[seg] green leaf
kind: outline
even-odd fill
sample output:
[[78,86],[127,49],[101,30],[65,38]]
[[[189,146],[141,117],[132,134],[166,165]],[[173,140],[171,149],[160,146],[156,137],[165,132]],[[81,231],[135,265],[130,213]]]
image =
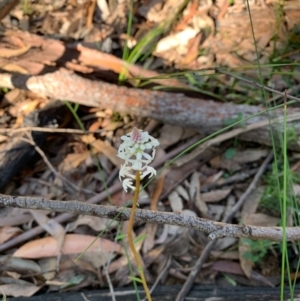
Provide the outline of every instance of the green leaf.
[[81,283],[85,278],[86,277],[82,274],[79,274],[74,276],[69,279],[67,284],[63,285],[60,287],[61,289],[77,285]]
[[135,238],[134,243],[135,244],[143,240],[147,237],[147,234],[143,234]]
[[228,148],[225,152],[225,158],[228,159],[232,159],[234,158],[236,154],[236,150],[233,148]]
[[116,236],[115,239],[116,241],[124,239],[126,236],[125,234],[120,234]]
[[128,276],[129,279],[133,281],[140,282],[138,283],[143,283],[141,279],[137,277],[133,276]]

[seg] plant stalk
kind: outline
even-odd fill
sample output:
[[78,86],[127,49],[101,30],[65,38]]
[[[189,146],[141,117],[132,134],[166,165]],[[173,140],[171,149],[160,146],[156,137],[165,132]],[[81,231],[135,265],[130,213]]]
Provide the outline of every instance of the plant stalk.
[[140,171],[136,171],[136,187],[133,202],[129,221],[128,230],[128,239],[129,245],[136,261],[138,268],[138,269],[142,282],[148,301],[152,301],[152,300],[148,286],[145,277],[143,270],[142,263],[138,253],[136,250],[134,245],[132,233],[133,229],[133,223],[136,209],[138,201],[138,199],[140,188]]

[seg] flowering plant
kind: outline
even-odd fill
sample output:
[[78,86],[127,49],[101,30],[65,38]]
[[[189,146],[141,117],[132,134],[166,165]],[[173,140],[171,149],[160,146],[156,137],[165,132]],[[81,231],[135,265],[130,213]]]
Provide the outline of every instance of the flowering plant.
[[133,185],[133,181],[136,177],[136,171],[141,171],[140,179],[142,179],[148,175],[152,177],[156,174],[156,170],[147,165],[152,162],[154,158],[156,148],[159,144],[158,140],[154,138],[146,132],[144,132],[134,127],[131,132],[121,137],[123,141],[118,150],[118,157],[125,160],[125,163],[121,166],[119,174],[119,178],[122,183],[123,187],[126,192],[128,188],[135,190],[135,188]]
[[[134,217],[138,199],[140,187],[140,180],[148,175],[152,178],[156,174],[156,170],[147,165],[153,161],[155,154],[155,149],[159,144],[158,140],[149,135],[148,132],[144,132],[134,127],[131,132],[121,137],[123,141],[118,150],[118,157],[125,160],[125,163],[120,167],[119,177],[125,191],[129,188],[135,190],[131,213],[130,215],[128,227],[128,242],[138,265],[138,268],[148,301],[152,301],[151,296],[142,267],[142,261],[141,261],[138,253],[135,248],[132,234]],[[136,187],[133,186],[133,180],[136,180]]]

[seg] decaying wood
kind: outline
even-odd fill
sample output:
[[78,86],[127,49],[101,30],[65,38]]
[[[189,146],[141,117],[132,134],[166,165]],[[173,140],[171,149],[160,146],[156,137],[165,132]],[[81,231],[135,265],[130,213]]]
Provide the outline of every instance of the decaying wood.
[[[88,106],[93,106],[103,108],[110,108],[116,111],[124,113],[129,113],[134,115],[153,118],[169,124],[179,124],[182,126],[197,129],[201,134],[206,135],[210,134],[224,128],[227,120],[238,120],[240,117],[247,118],[264,111],[262,107],[246,105],[237,105],[230,103],[220,103],[215,101],[191,98],[184,95],[157,91],[149,91],[118,86],[100,81],[95,81],[84,78],[64,69],[60,70],[40,76],[12,75],[7,73],[0,74],[0,86],[10,88],[16,87],[22,89],[27,89],[38,94],[43,94],[49,97],[63,100],[67,100]],[[249,125],[261,122],[265,122],[265,126],[238,136],[241,139],[256,142],[266,145],[271,145],[268,118],[267,114],[263,113],[245,121],[242,125]],[[295,119],[287,125],[293,127],[298,136],[300,133],[300,121]],[[286,114],[300,117],[300,108],[290,108]],[[272,118],[283,115],[283,110],[269,111],[269,117]],[[289,146],[295,150],[299,150],[299,146],[296,144]],[[281,127],[283,129],[282,122],[281,125],[274,126],[274,131]]]
[[[135,76],[141,75],[143,78],[146,71],[136,66],[123,64],[117,59],[113,59],[111,55],[104,54],[94,49],[88,49],[80,45],[65,46],[62,42],[37,36],[32,34],[20,32],[16,33],[7,31],[1,43],[0,47],[12,47],[13,43],[9,35],[14,35],[21,39],[25,45],[31,45],[31,49],[24,54],[10,59],[0,58],[0,65],[4,67],[7,62],[12,62],[26,69],[29,75],[0,73],[0,86],[10,88],[16,87],[29,90],[55,99],[66,100],[85,105],[103,108],[110,108],[121,113],[129,113],[139,116],[150,117],[166,123],[175,124],[196,129],[203,135],[208,135],[223,128],[228,121],[237,120],[241,118],[248,118],[253,115],[263,112],[263,107],[244,105],[238,105],[188,97],[183,94],[143,90],[117,86],[102,81],[85,78],[63,68],[57,70],[58,67],[70,67],[70,62],[72,68],[81,72],[96,72],[103,65],[103,61],[107,61],[107,69],[119,72],[123,69],[128,71],[128,75]],[[240,135],[239,139],[271,145],[269,126],[267,123],[265,126]],[[248,125],[269,120],[267,114],[262,114],[244,122],[243,125]],[[287,125],[293,126],[296,134],[300,135],[300,123],[297,119]],[[271,118],[284,115],[281,109],[268,113]],[[287,115],[300,113],[300,109],[289,108]],[[179,86],[178,81],[170,80],[168,84]],[[295,150],[300,150],[298,144],[288,146]],[[282,125],[274,126],[274,131],[279,130]],[[91,67],[90,71],[85,70]]]

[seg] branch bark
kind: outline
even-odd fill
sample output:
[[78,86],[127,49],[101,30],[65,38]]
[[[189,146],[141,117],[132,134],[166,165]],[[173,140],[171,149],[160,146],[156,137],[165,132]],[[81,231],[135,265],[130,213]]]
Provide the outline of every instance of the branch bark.
[[[186,215],[167,212],[159,212],[150,210],[136,209],[135,221],[141,221],[160,224],[167,224],[180,226],[190,228],[210,234],[212,239],[228,236],[235,237],[245,237],[253,239],[268,239],[274,241],[278,241],[282,240],[282,227],[261,227],[245,225],[236,225],[218,222],[201,218]],[[101,205],[89,204],[77,201],[65,201],[49,200],[37,197],[20,197],[4,195],[0,194],[0,205],[7,207],[15,207],[25,209],[45,210],[79,215],[79,214],[96,216],[125,221],[129,219],[131,210],[127,208]],[[300,227],[290,227],[286,229],[286,236],[288,241],[300,240]]]
[[[25,45],[32,45],[28,52],[20,56],[13,58],[14,63],[28,70],[29,75],[14,75],[7,73],[0,73],[0,86],[8,88],[21,88],[56,99],[67,100],[84,105],[110,109],[124,113],[130,113],[138,116],[149,117],[171,124],[179,124],[184,127],[196,128],[202,135],[208,135],[223,128],[229,120],[237,120],[241,118],[248,118],[263,111],[263,106],[237,105],[229,103],[222,103],[211,100],[187,97],[183,94],[157,91],[151,91],[122,87],[96,80],[85,78],[65,69],[57,69],[60,67],[64,67],[87,74],[93,72],[95,76],[104,68],[118,73],[125,70],[129,76],[148,78],[156,75],[138,66],[129,64],[111,55],[102,53],[94,49],[90,49],[79,44],[75,45],[66,45],[59,41],[45,38],[29,33],[6,31],[4,37],[0,43],[0,47],[10,48],[14,47],[12,36],[16,36],[23,41]],[[241,140],[257,142],[264,145],[271,145],[270,132],[270,127],[268,125],[240,135]],[[162,84],[179,87],[185,85],[174,79],[161,79],[152,79]],[[245,125],[269,121],[266,113],[245,121]],[[296,134],[300,136],[300,122],[296,120],[287,125],[293,127]],[[281,110],[276,110],[268,114],[271,119],[283,115]],[[290,108],[287,115],[300,114],[300,108]],[[0,65],[4,66],[11,60],[0,57]],[[291,149],[300,151],[300,147],[296,144],[288,146]],[[273,130],[281,132],[280,123]]]
[[[17,88],[29,90],[35,93],[45,95],[52,98],[70,101],[88,106],[93,106],[103,108],[110,108],[115,111],[131,114],[144,117],[149,117],[170,124],[179,124],[182,126],[196,129],[202,134],[207,135],[217,131],[223,128],[228,120],[238,120],[242,114],[242,118],[248,118],[263,111],[262,107],[246,105],[237,105],[230,103],[221,103],[210,100],[204,100],[187,97],[182,94],[177,94],[165,92],[142,90],[124,87],[119,87],[115,85],[99,81],[94,81],[87,79],[81,77],[64,69],[60,70],[40,76],[16,75],[5,73],[0,74],[0,86],[8,88]],[[267,114],[265,113],[245,121],[245,125],[251,125],[260,122],[266,122],[266,126],[260,128],[246,133],[239,136],[241,140],[251,141],[260,143],[264,145],[271,145],[271,141]],[[300,134],[300,123],[298,119],[288,123],[288,126],[292,126],[298,136]],[[278,116],[282,116],[282,110],[277,110],[269,113],[269,118],[274,118]],[[288,110],[288,115],[300,114],[300,108],[293,108]],[[299,145],[295,143],[288,146],[294,150],[300,150]],[[282,131],[279,125],[272,125],[275,132]]]

